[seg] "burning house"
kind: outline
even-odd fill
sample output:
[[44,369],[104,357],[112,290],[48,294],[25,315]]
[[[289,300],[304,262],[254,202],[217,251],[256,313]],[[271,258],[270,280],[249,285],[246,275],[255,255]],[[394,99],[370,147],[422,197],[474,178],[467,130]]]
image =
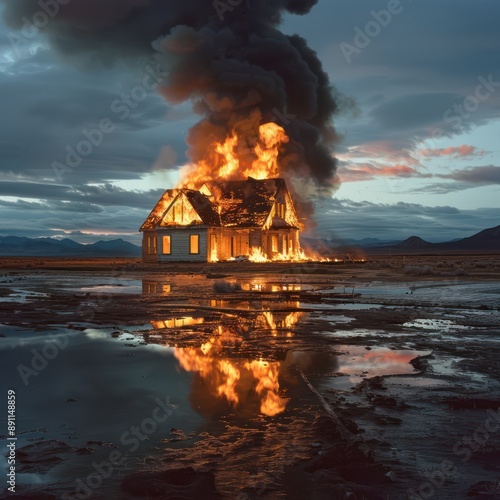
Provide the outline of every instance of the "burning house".
[[[307,15],[318,0],[264,0],[217,2],[202,0],[169,1],[165,0],[75,0],[63,2],[59,0],[60,13],[56,22],[47,23],[43,30],[51,44],[62,57],[79,68],[126,67],[128,62],[138,85],[113,103],[110,109],[122,119],[131,116],[130,128],[166,114],[165,108],[158,108],[153,115],[148,92],[158,92],[171,107],[191,103],[198,121],[189,128],[185,137],[187,166],[176,189],[166,191],[141,228],[145,261],[168,261],[181,260],[212,261],[242,254],[253,256],[253,260],[300,257],[297,215],[284,179],[288,182],[301,218],[312,218],[312,199],[332,195],[338,184],[333,148],[339,139],[332,121],[336,113],[351,106],[351,101],[334,87],[317,54],[300,35],[281,32],[280,25],[286,15]],[[6,1],[4,15],[14,29],[20,28],[20,19],[36,19],[40,9],[38,0]],[[178,158],[175,147],[167,160],[160,156],[157,162],[171,172]],[[172,145],[185,124],[179,124],[179,131],[172,130]]]
[[140,229],[143,234],[143,261],[148,262],[195,261],[202,262],[214,262],[242,255],[248,256],[253,260],[293,259],[300,252],[299,235],[300,225],[293,202],[284,180],[280,178],[257,180],[249,176],[246,180],[214,181],[204,183],[199,190],[184,188],[166,190]]

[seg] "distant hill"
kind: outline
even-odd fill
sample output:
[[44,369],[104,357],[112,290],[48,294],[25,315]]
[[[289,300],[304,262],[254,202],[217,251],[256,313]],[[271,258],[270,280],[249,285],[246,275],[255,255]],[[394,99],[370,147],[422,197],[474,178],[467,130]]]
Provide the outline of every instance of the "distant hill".
[[52,256],[71,257],[141,257],[141,248],[133,244],[122,239],[118,239],[106,241],[101,240],[92,244],[81,244],[72,240],[67,238],[60,240],[53,238],[34,238],[10,236],[0,236],[0,256],[19,256],[48,257]]
[[404,255],[409,254],[440,254],[465,252],[474,253],[500,253],[500,226],[483,230],[478,233],[466,238],[453,240],[441,243],[431,243],[417,236],[412,236],[402,241],[384,241],[373,238],[366,238],[359,240],[349,239],[339,240],[310,238],[301,236],[300,240],[303,247],[311,249],[324,256],[340,255],[346,252],[360,252],[373,255],[382,254]]
[[396,244],[373,247],[369,249],[370,253],[390,253],[394,254],[417,253],[457,253],[461,252],[484,253],[500,253],[500,226],[483,230],[478,233],[466,238],[440,243],[431,243],[424,240],[417,236],[413,236],[401,242]]
[[500,252],[500,225],[495,227],[486,229],[469,237],[456,241],[436,244],[437,247],[447,247],[458,250],[470,250],[479,249],[490,250]]
[[429,246],[433,244],[422,239],[422,238],[416,236],[412,236],[407,239],[401,242],[394,245],[392,246],[399,248],[420,248]]

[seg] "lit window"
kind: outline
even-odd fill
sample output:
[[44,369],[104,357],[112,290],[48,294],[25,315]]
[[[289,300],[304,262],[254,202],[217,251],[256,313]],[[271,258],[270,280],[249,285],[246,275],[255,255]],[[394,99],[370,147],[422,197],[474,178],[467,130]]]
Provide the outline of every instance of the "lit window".
[[279,201],[276,205],[276,214],[278,217],[285,218],[285,204],[283,203],[279,203]]
[[171,253],[171,236],[169,235],[164,235],[162,239],[162,248],[163,254],[168,255],[172,254]]
[[153,255],[157,253],[156,241],[156,237],[152,236],[150,238],[149,236],[147,240],[148,254]]
[[190,244],[189,248],[190,254],[199,254],[199,235],[195,234],[191,234],[193,235],[190,235]]
[[272,235],[271,238],[271,248],[272,252],[278,252],[278,235]]

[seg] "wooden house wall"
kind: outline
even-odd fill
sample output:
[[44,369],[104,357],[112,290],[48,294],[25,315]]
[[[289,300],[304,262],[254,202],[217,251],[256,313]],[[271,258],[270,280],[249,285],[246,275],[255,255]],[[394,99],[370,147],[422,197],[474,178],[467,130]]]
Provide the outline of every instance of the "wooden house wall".
[[143,262],[157,262],[158,258],[157,253],[150,253],[150,238],[156,238],[156,231],[143,231],[142,248],[142,258]]
[[[182,261],[203,262],[207,262],[207,228],[201,228],[166,228],[158,231],[158,262],[178,262]],[[196,254],[190,254],[190,235],[199,235],[199,252]],[[171,254],[163,254],[163,235],[171,235]]]
[[[281,229],[278,229],[266,231],[264,233],[263,251],[264,255],[271,259],[278,254],[286,255],[297,252],[300,248],[299,241],[299,230],[292,228],[285,228]],[[276,245],[273,249],[273,238],[276,242]]]
[[215,236],[217,243],[217,260],[227,260],[232,257],[235,257],[239,255],[249,255],[249,229],[243,229],[217,228],[213,228],[209,231]]

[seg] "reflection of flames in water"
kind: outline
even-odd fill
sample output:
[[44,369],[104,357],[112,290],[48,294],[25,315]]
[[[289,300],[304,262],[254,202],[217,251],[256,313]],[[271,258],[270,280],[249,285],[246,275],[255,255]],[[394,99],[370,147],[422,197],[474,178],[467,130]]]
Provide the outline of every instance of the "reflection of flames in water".
[[269,416],[273,416],[284,411],[286,406],[286,401],[278,395],[279,387],[278,375],[280,364],[279,362],[268,362],[261,360],[255,360],[245,363],[245,368],[251,370],[253,375],[258,381],[255,391],[258,395],[262,396],[260,409],[262,413]]
[[183,369],[189,372],[198,373],[206,382],[210,392],[213,396],[226,398],[228,402],[236,406],[241,403],[241,399],[247,391],[246,382],[249,378],[253,380],[254,390],[260,399],[260,410],[263,415],[274,416],[284,411],[286,406],[286,400],[279,395],[279,382],[278,378],[281,362],[269,362],[261,360],[244,361],[218,357],[220,350],[229,344],[234,345],[241,342],[241,338],[223,327],[219,326],[218,331],[221,336],[214,337],[200,347],[174,348],[174,354]]
[[204,318],[182,317],[177,318],[173,318],[165,320],[152,320],[151,325],[156,329],[161,329],[165,328],[168,329],[189,326],[199,325],[204,323]]
[[297,323],[304,313],[296,311],[295,312],[291,312],[280,318],[279,316],[269,311],[266,311],[261,314],[265,319],[272,330],[282,329],[286,328],[290,328]]

